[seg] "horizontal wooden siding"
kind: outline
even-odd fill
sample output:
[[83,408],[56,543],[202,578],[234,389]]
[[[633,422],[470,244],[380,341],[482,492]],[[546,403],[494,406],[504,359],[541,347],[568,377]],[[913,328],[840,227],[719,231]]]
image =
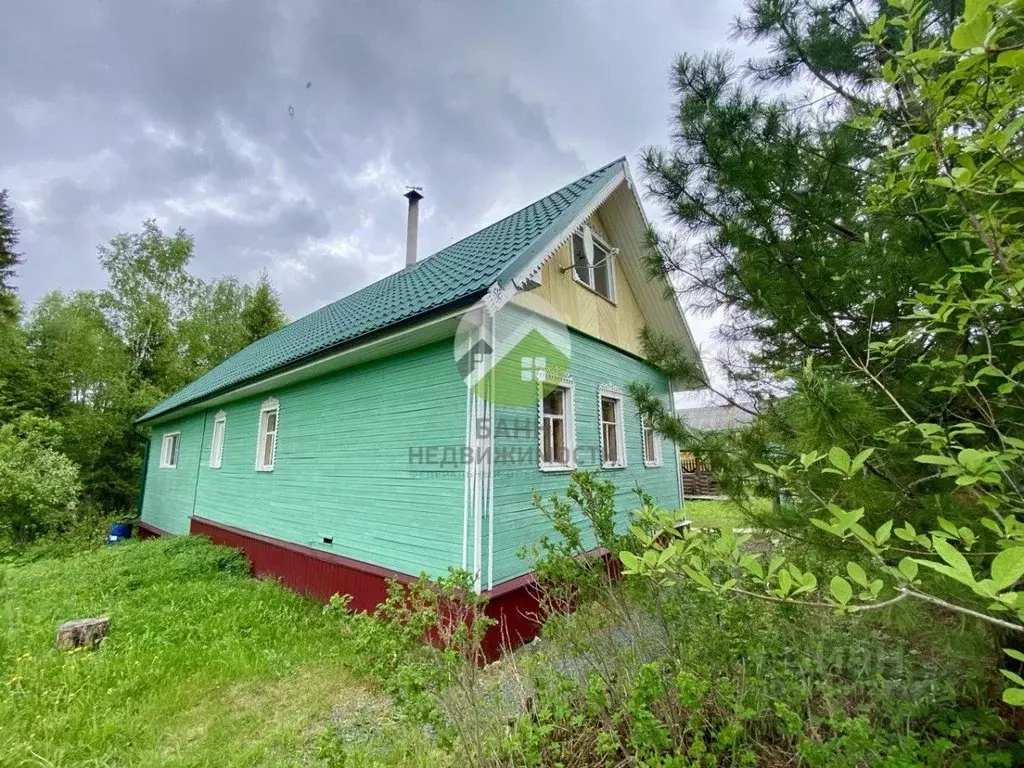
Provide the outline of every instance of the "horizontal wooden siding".
[[[638,484],[663,506],[676,509],[681,503],[674,445],[661,437],[661,467],[644,467],[641,424],[635,405],[627,394],[622,397],[627,466],[620,469],[600,469],[599,445],[598,390],[601,385],[613,385],[624,391],[630,382],[648,382],[667,403],[670,393],[668,380],[653,367],[588,336],[571,331],[572,347],[569,369],[574,383],[575,430],[581,469],[598,469],[600,476],[617,484],[616,501],[620,522],[625,523],[626,511],[637,508],[637,498],[632,489]],[[569,482],[569,472],[542,472],[535,461],[525,460],[521,462],[498,462],[495,467],[493,568],[492,581],[494,585],[529,572],[529,565],[516,554],[521,548],[533,543],[552,529],[532,501],[533,490],[539,491],[545,499],[556,493],[563,496]],[[495,456],[536,456],[538,406],[527,407],[500,406],[495,410]],[[587,546],[595,545],[589,538]]]

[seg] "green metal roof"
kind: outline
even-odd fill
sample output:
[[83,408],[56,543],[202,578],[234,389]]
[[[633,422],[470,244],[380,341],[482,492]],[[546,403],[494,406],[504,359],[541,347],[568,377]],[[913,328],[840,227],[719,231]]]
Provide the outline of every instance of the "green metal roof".
[[365,336],[434,311],[479,297],[494,283],[508,281],[567,226],[624,167],[626,159],[620,158],[497,222],[418,262],[414,267],[397,272],[313,312],[241,350],[150,410],[138,421],[143,422],[330,351],[334,351]]

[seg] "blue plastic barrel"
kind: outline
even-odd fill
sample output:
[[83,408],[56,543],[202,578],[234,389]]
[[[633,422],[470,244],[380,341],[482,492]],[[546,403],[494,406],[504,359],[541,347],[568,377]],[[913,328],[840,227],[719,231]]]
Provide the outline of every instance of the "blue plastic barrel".
[[132,534],[133,523],[113,523],[107,537],[106,542],[109,546],[124,540],[130,539]]

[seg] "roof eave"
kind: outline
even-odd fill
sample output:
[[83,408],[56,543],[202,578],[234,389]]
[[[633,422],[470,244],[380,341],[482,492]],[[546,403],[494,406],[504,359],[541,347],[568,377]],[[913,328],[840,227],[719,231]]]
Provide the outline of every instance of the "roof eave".
[[386,340],[396,334],[430,322],[437,316],[450,314],[472,305],[484,295],[485,291],[477,291],[460,298],[409,317],[385,327],[352,338],[297,359],[279,367],[211,391],[196,399],[184,402],[157,413],[150,411],[135,420],[134,424],[143,425],[166,420],[187,410],[193,410],[205,403],[253,386],[264,380],[284,374],[345,352],[349,349]]

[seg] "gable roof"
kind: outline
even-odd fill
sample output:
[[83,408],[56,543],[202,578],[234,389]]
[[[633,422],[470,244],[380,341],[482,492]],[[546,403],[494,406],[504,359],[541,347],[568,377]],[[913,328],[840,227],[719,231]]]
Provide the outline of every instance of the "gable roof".
[[150,410],[138,420],[144,422],[274,372],[308,360],[389,327],[445,308],[477,300],[494,284],[505,285],[584,212],[609,194],[627,174],[625,158],[620,158],[524,208],[406,268],[319,309],[244,348]]

